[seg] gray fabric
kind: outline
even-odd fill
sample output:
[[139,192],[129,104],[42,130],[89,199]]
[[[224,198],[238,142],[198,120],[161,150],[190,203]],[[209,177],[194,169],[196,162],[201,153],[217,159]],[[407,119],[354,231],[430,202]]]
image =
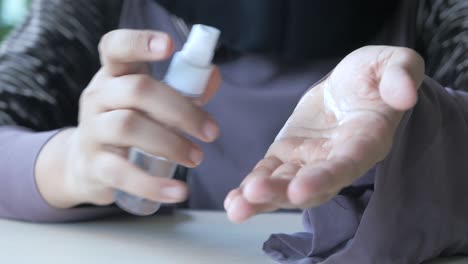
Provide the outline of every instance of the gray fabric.
[[273,234],[264,245],[264,251],[279,262],[291,264],[340,263],[381,264],[416,264],[439,256],[468,255],[468,212],[467,208],[468,166],[466,160],[468,156],[468,93],[458,92],[444,88],[428,78],[424,82],[417,106],[412,111],[408,112],[397,133],[392,151],[385,160],[377,165],[375,171],[375,190],[370,189],[361,196],[338,196],[318,208],[306,210],[303,215],[306,232],[291,235],[281,234]]

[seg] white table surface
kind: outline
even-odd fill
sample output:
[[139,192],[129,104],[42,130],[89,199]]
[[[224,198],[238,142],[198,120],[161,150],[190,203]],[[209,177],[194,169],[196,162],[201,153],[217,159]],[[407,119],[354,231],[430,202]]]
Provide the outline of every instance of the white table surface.
[[[34,224],[0,220],[0,263],[23,263],[40,264],[59,263],[102,264],[109,263],[113,264],[134,263],[140,264],[151,263],[218,264],[251,263],[258,264],[275,263],[262,253],[261,246],[272,232],[293,233],[302,230],[300,219],[297,214],[267,214],[258,216],[242,225],[231,224],[226,218],[225,214],[220,212],[184,211],[178,211],[174,216],[155,216],[146,218],[124,217],[89,222],[68,224]],[[466,264],[468,260],[458,259],[432,262],[429,264]]]

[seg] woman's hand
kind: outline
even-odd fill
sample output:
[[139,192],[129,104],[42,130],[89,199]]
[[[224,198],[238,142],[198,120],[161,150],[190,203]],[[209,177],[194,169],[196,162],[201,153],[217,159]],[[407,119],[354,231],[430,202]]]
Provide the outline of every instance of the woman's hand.
[[[54,137],[41,151],[36,168],[36,177],[39,189],[48,203],[55,207],[66,208],[85,203],[100,205],[107,205],[114,202],[115,190],[118,189],[153,201],[170,203],[182,201],[187,198],[188,190],[184,183],[174,180],[151,176],[128,161],[127,154],[130,147],[135,147],[153,155],[161,156],[187,167],[195,167],[203,160],[203,153],[199,147],[180,134],[184,133],[206,142],[214,141],[218,134],[218,127],[214,120],[195,103],[179,94],[171,88],[150,76],[147,62],[167,59],[172,54],[172,42],[169,36],[162,32],[127,30],[116,30],[105,35],[100,42],[99,48],[102,67],[82,94],[80,102],[79,127],[67,130]],[[206,93],[198,103],[206,102],[215,92],[220,83],[220,76],[217,70],[213,74]]]
[[281,208],[309,208],[317,206],[332,198],[344,187],[348,186],[378,162],[385,158],[391,148],[394,135],[404,112],[414,106],[417,100],[417,90],[424,78],[424,61],[415,51],[404,48],[377,46],[372,46],[359,49],[345,58],[325,80],[306,93],[264,157],[245,179],[240,187],[230,192],[225,201],[225,207],[231,220],[235,222],[242,222],[256,214]]

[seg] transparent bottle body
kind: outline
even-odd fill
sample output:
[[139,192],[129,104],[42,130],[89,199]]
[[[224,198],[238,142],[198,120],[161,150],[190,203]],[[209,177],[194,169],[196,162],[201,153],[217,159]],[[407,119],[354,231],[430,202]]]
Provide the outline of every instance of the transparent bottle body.
[[[164,158],[151,155],[135,148],[131,148],[129,152],[129,161],[130,161],[149,174],[156,177],[165,177],[172,178],[178,165]],[[122,209],[134,215],[145,216],[153,214],[158,211],[161,205],[160,203],[148,200],[125,192],[120,190],[116,190],[116,204]]]

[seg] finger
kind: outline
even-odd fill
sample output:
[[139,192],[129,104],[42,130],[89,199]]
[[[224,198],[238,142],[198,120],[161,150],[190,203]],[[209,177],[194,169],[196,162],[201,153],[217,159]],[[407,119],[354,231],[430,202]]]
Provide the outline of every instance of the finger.
[[421,56],[411,49],[401,48],[392,48],[394,49],[390,56],[383,72],[379,86],[379,88],[383,101],[395,109],[404,111],[409,109],[415,105],[417,100],[417,91],[421,84],[424,78],[424,61]]
[[127,75],[118,78],[114,78],[105,88],[86,91],[82,96],[83,107],[87,112],[85,115],[89,116],[97,113],[121,109],[134,109],[146,114],[152,119],[166,126],[174,128],[207,142],[215,140],[219,133],[219,129],[215,121],[205,112],[201,108],[166,85],[153,79],[149,76],[145,75]]
[[115,110],[100,115],[93,120],[93,124],[85,132],[99,144],[96,145],[110,145],[116,147],[135,147],[153,155],[162,157],[188,167],[194,167],[200,164],[203,159],[203,153],[199,147],[184,137],[166,127],[164,127],[138,112],[127,110]]
[[241,184],[241,188],[247,183],[251,180],[258,177],[268,177],[272,174],[274,170],[280,166],[283,162],[274,156],[270,156],[263,159],[257,163],[257,164],[252,171],[252,172],[247,175]]
[[243,195],[250,203],[259,204],[263,204],[270,203],[278,205],[282,207],[287,206],[288,202],[287,192],[288,186],[291,180],[296,174],[300,167],[299,165],[291,163],[281,164],[271,175],[264,175],[254,178],[245,185],[243,189]]
[[129,162],[125,158],[109,153],[104,152],[97,156],[94,162],[96,177],[101,183],[112,188],[120,190],[153,201],[158,202],[171,203],[180,202],[186,199],[188,195],[188,190],[185,184],[179,181],[160,177],[151,176]]
[[336,193],[344,187],[351,185],[355,180],[361,176],[378,161],[385,157],[392,143],[384,139],[392,137],[385,136],[385,133],[392,133],[383,127],[380,132],[362,136],[355,136],[351,139],[347,138],[335,138],[334,140],[339,143],[339,148],[335,147],[329,156],[329,159],[312,163],[305,166],[299,170],[296,176],[289,185],[288,194],[289,200],[298,207],[305,208],[313,207],[317,206],[333,197]]
[[305,166],[299,170],[296,176],[291,182],[287,191],[288,198],[291,203],[299,208],[308,208],[315,207],[332,198],[341,188],[350,184],[357,177],[358,173],[355,165],[351,161],[340,159],[320,161],[310,165]]
[[289,180],[293,178],[297,173],[299,169],[303,166],[302,164],[294,163],[285,163],[280,166],[272,173],[271,178],[276,179],[282,179]]
[[242,190],[241,192],[240,188],[236,188],[236,189],[230,191],[226,197],[224,201],[224,209],[227,211],[230,205],[234,198],[240,195],[242,195]]
[[260,204],[252,204],[248,202],[245,198],[240,195],[236,195],[238,196],[233,197],[227,209],[228,218],[235,223],[242,223],[244,222],[253,216],[260,213],[265,212],[273,211],[277,209],[275,205],[267,204],[266,205]]
[[284,179],[277,179],[267,178],[261,177],[263,178],[256,178],[247,183],[243,189],[243,195],[246,200],[250,203],[255,204],[270,204],[281,205],[287,203],[287,191],[290,180]]
[[[295,137],[295,135],[287,134],[285,137],[274,142],[270,147],[268,151],[266,156],[275,156],[280,160],[284,162],[298,163],[298,164],[302,163],[313,162],[311,161],[326,159],[330,153],[330,149],[329,139],[325,138],[305,138]],[[293,129],[289,129],[290,131],[295,130]],[[296,133],[294,132],[288,132],[291,133]]]
[[203,105],[207,103],[216,93],[220,86],[222,81],[222,78],[221,73],[218,67],[214,67],[210,78],[208,82],[207,87],[203,95],[199,98],[195,99],[195,102],[199,105]]
[[127,29],[118,29],[110,32],[104,35],[99,44],[99,50],[102,64],[109,74],[113,76],[120,76],[134,70],[136,64],[143,62],[157,61],[165,59],[171,55],[173,48],[173,43],[168,34],[162,32],[154,31],[131,30]]

